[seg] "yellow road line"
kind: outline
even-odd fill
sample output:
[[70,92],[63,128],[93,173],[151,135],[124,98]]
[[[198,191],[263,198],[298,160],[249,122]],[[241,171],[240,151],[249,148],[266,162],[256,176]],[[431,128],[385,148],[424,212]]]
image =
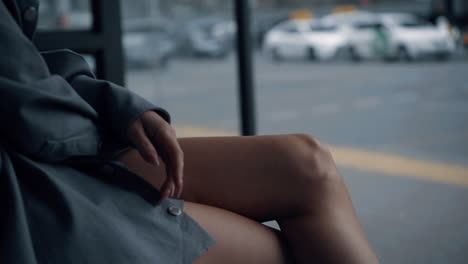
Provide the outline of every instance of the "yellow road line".
[[427,161],[383,153],[366,151],[355,149],[332,146],[330,148],[338,165],[369,171],[401,176],[430,180],[452,184],[468,186],[468,167],[432,161]]
[[178,137],[202,137],[223,136],[234,136],[238,135],[237,133],[218,129],[213,129],[205,127],[198,126],[184,125],[176,125],[175,127],[177,134]]
[[[337,164],[346,167],[398,176],[430,180],[444,183],[464,186],[468,187],[468,167],[453,164],[449,164],[435,161],[430,161],[422,160],[391,154],[344,147],[330,146],[331,151]],[[179,136],[184,137],[231,136],[238,134],[228,131],[219,130],[196,126],[189,126],[184,125],[180,126],[176,126],[176,130]]]

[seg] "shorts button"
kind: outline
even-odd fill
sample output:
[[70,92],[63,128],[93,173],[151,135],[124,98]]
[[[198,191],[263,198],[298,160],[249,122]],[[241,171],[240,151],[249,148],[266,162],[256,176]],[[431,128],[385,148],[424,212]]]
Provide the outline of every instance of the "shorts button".
[[24,11],[23,16],[24,19],[29,22],[33,22],[36,18],[37,14],[37,10],[36,8],[31,6],[32,7],[29,7]]
[[168,206],[168,211],[171,215],[178,216],[181,214],[182,214],[182,209],[179,208],[174,206],[170,206],[169,208]]

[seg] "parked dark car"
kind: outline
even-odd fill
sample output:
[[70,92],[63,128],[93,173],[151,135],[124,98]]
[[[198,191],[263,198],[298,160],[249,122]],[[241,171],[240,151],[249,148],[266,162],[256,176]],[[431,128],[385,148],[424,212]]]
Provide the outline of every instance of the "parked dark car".
[[165,25],[160,21],[149,19],[143,19],[139,20],[135,20],[125,21],[123,27],[123,45],[126,62],[129,67],[167,67],[170,60],[173,56],[176,47],[176,43],[172,35]]

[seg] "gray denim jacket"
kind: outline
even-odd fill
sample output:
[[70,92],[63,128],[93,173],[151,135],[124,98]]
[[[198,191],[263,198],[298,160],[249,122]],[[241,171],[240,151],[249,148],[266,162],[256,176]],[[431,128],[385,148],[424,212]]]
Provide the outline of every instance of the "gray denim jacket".
[[169,199],[159,205],[153,204],[160,194],[157,190],[121,165],[108,159],[110,153],[129,146],[125,133],[132,121],[145,111],[154,110],[169,122],[169,114],[128,90],[109,82],[95,79],[86,62],[80,55],[68,50],[51,51],[40,54],[31,41],[38,20],[33,10],[38,10],[38,0],[0,0],[0,207],[2,214],[0,221],[0,263],[23,263],[27,264],[46,263],[56,264],[109,263],[190,263],[203,253],[213,242],[206,232],[186,214],[176,215],[168,214],[168,209],[173,206],[182,207],[183,201]]
[[37,1],[18,1],[4,0],[10,11],[4,6],[0,7],[0,105],[1,109],[0,122],[8,125],[8,129],[1,130],[3,144],[10,148],[44,161],[55,161],[67,159],[74,156],[97,156],[100,144],[100,133],[112,134],[115,142],[127,144],[125,132],[131,122],[142,113],[149,110],[155,110],[169,122],[169,116],[166,111],[153,105],[137,95],[110,82],[96,80],[83,57],[69,50],[61,50],[39,53],[30,40],[33,34],[37,18],[22,17],[33,9],[37,10]]

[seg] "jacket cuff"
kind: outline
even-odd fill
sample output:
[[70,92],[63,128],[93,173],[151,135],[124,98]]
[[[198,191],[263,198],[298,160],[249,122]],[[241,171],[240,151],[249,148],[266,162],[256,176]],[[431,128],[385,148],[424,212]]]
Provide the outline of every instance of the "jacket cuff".
[[106,135],[126,145],[130,142],[126,133],[130,125],[142,114],[147,111],[154,111],[170,124],[170,115],[163,109],[154,105],[132,91],[110,82],[101,80],[97,80],[85,75],[79,75],[72,79],[71,84],[81,97],[96,110],[99,115],[100,123]]
[[[145,112],[149,111],[153,111],[163,118],[166,122],[170,123],[171,121],[169,113],[162,108],[158,107],[136,94],[126,89],[112,83],[108,83],[112,88],[110,89],[114,91],[116,101],[110,100],[110,102],[115,103],[115,110],[108,114],[109,121],[107,123],[111,130],[110,132],[118,134],[118,139],[129,145],[130,141],[127,135],[127,131],[133,122]],[[125,91],[125,96],[117,96],[121,91]],[[111,107],[107,108],[111,110]]]
[[163,118],[166,122],[170,124],[171,120],[170,119],[169,113],[165,110],[161,108],[155,106],[151,104],[132,109],[127,109],[126,116],[122,119],[123,123],[120,123],[124,126],[120,128],[117,128],[117,131],[122,131],[121,138],[127,138],[127,131],[130,126],[144,113],[148,111],[153,111]]

